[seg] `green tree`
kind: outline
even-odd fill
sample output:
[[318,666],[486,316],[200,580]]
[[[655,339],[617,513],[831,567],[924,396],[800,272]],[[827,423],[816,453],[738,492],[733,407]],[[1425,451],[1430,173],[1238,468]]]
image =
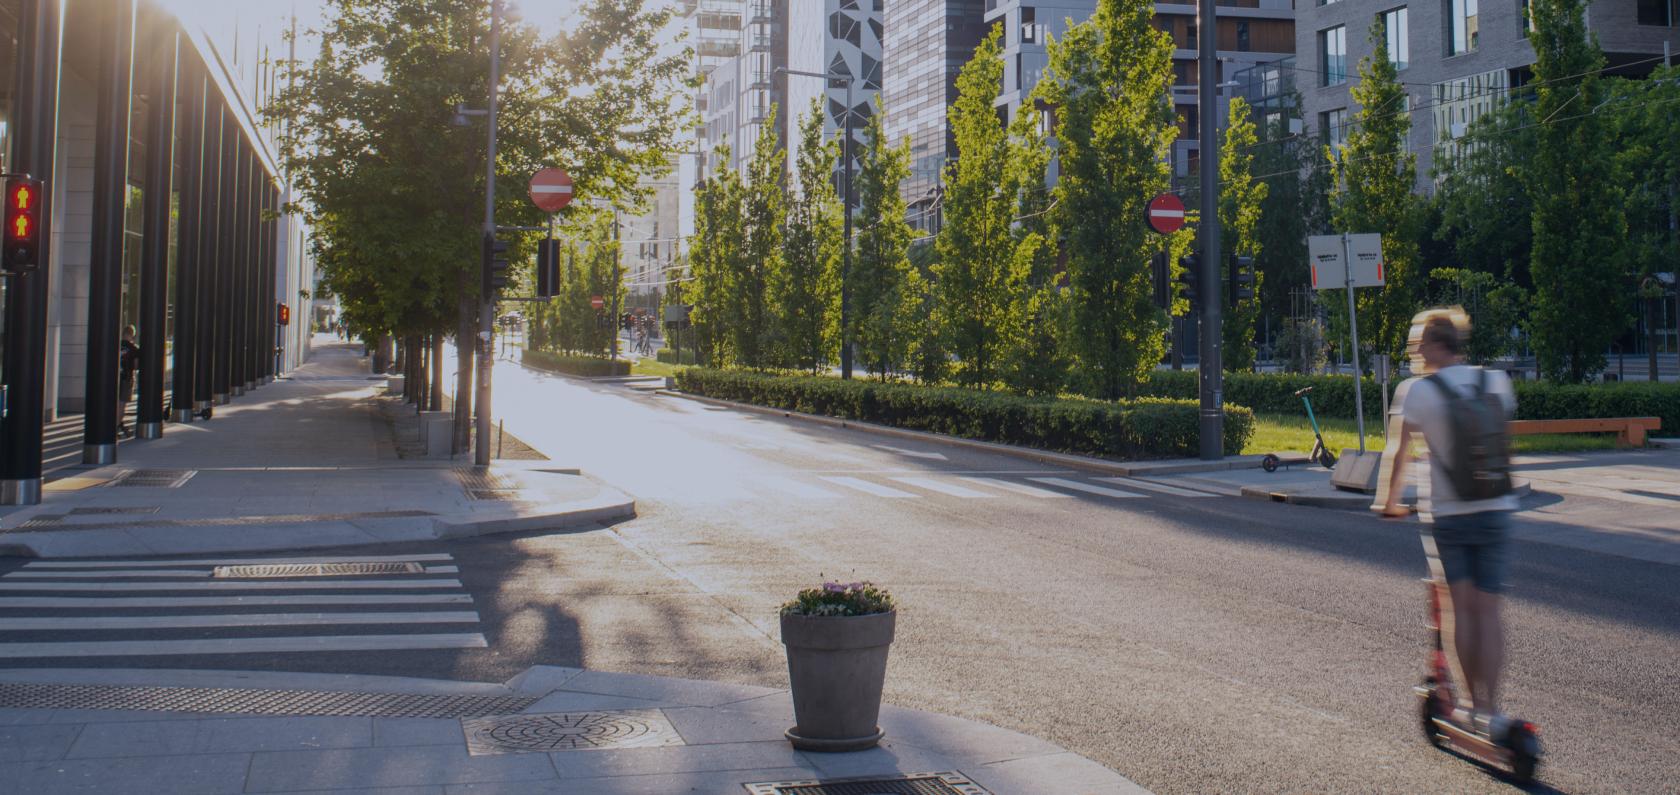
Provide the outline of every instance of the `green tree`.
[[[1221,249],[1228,256],[1235,255],[1257,257],[1261,251],[1258,230],[1264,200],[1269,190],[1269,185],[1254,178],[1253,167],[1257,135],[1248,104],[1241,97],[1230,101],[1229,119],[1220,153],[1220,205]],[[1223,367],[1231,371],[1245,371],[1253,369],[1256,357],[1256,327],[1261,308],[1260,293],[1264,276],[1256,268],[1253,298],[1228,304],[1228,310],[1223,319]]]
[[1063,39],[1049,41],[1049,65],[1035,95],[1055,108],[1059,169],[1053,221],[1062,232],[1073,321],[1070,342],[1085,389],[1095,396],[1112,399],[1131,394],[1163,355],[1164,316],[1152,301],[1151,256],[1168,248],[1170,242],[1145,230],[1142,220],[1148,199],[1169,188],[1168,155],[1177,130],[1167,96],[1171,81],[1171,34],[1153,27],[1154,6],[1146,0],[1099,0],[1092,16],[1068,29]]
[[[696,192],[694,229],[690,252],[690,281],[688,288],[692,309],[690,317],[698,361],[713,366],[726,366],[732,362],[734,317],[737,262],[743,255],[746,231],[741,211],[743,190],[739,176],[734,170],[726,167],[705,180]],[[723,144],[714,155],[718,162],[729,163],[731,151]]]
[[1463,307],[1471,319],[1472,331],[1466,350],[1466,357],[1471,363],[1482,364],[1517,352],[1519,340],[1514,333],[1523,324],[1530,303],[1528,292],[1520,286],[1485,272],[1459,268],[1436,268],[1429,274],[1432,283],[1431,302],[1438,305],[1455,305]]
[[1010,352],[1020,344],[1026,314],[1027,282],[1041,238],[1018,241],[1011,230],[1019,199],[1019,175],[1012,172],[1013,147],[993,105],[1004,71],[999,26],[994,26],[957,77],[958,98],[949,113],[958,155],[944,170],[944,221],[935,242],[937,258],[932,267],[935,302],[934,311],[946,348],[957,357],[953,378],[961,385],[988,389],[996,382]]
[[1581,0],[1534,0],[1529,7],[1534,29],[1528,34],[1536,56],[1534,115],[1539,119],[1534,156],[1522,175],[1533,202],[1531,271],[1536,291],[1530,331],[1540,371],[1549,378],[1577,384],[1595,377],[1604,368],[1606,348],[1628,327],[1626,264],[1622,258],[1626,222],[1614,164],[1616,145],[1606,118],[1597,112],[1605,94],[1597,73],[1606,63],[1594,37],[1586,29]]
[[1055,247],[1056,233],[1050,222],[1051,196],[1046,174],[1052,150],[1039,126],[1036,111],[1024,108],[1011,124],[1011,178],[1017,185],[1017,200],[1013,233],[1016,259],[1026,260],[1024,323],[1019,343],[1010,350],[1003,377],[1008,388],[1018,393],[1032,395],[1058,394],[1067,380],[1068,358],[1065,349],[1068,305],[1057,282],[1059,278]]
[[[1418,204],[1413,192],[1416,182],[1416,158],[1406,145],[1410,122],[1404,91],[1388,52],[1380,20],[1372,25],[1370,38],[1375,50],[1358,64],[1359,80],[1350,91],[1358,107],[1345,146],[1339,151],[1326,150],[1334,171],[1330,214],[1334,228],[1342,233],[1382,233],[1385,287],[1356,291],[1360,335],[1363,346],[1399,359],[1404,353],[1410,322],[1422,297],[1423,276],[1420,272],[1417,236]],[[1348,325],[1345,292],[1331,289],[1323,294],[1338,339],[1345,338]]]
[[1680,107],[1680,67],[1659,67],[1646,80],[1612,79],[1606,110],[1611,111],[1612,135],[1617,144],[1617,170],[1625,187],[1624,214],[1628,223],[1624,256],[1628,271],[1642,287],[1639,294],[1646,328],[1645,345],[1652,351],[1659,350],[1658,326],[1662,324],[1663,291],[1655,274],[1676,270],[1680,261],[1680,151]]
[[735,357],[738,365],[761,370],[772,363],[774,319],[770,309],[769,290],[782,271],[782,230],[784,222],[785,189],[782,177],[785,155],[779,143],[776,121],[777,107],[773,103],[755,144],[741,198],[741,216],[744,232],[741,255],[734,260],[731,324]]
[[799,124],[799,140],[796,155],[796,184],[789,192],[786,226],[783,241],[783,265],[770,285],[771,299],[776,309],[785,365],[815,373],[832,358],[836,342],[839,287],[838,274],[842,240],[841,205],[833,191],[838,153],[836,143],[823,141],[824,116],[820,101],[815,99]]
[[1533,285],[1528,271],[1532,254],[1532,226],[1533,202],[1522,183],[1522,171],[1535,155],[1536,133],[1531,102],[1510,101],[1474,122],[1461,144],[1441,148],[1435,162],[1439,184],[1434,200],[1441,213],[1435,237],[1448,244],[1454,266],[1503,278],[1525,287]]
[[859,204],[855,219],[856,252],[850,280],[852,336],[864,365],[885,381],[907,361],[917,338],[915,314],[920,307],[921,279],[909,261],[908,250],[912,234],[905,220],[905,205],[898,187],[909,175],[909,141],[895,147],[888,144],[882,130],[882,114],[877,100],[877,112],[871,115],[865,129],[865,142],[855,183]]
[[[1285,327],[1283,321],[1298,312],[1301,292],[1309,283],[1307,237],[1327,232],[1330,164],[1324,159],[1322,143],[1313,135],[1291,134],[1289,118],[1282,116],[1261,129],[1263,140],[1256,145],[1254,167],[1267,187],[1255,233],[1259,246],[1255,269],[1262,275],[1257,286],[1269,328],[1281,334]],[[1281,339],[1272,341],[1279,357],[1289,352]],[[1304,336],[1295,334],[1293,341],[1298,343]]]

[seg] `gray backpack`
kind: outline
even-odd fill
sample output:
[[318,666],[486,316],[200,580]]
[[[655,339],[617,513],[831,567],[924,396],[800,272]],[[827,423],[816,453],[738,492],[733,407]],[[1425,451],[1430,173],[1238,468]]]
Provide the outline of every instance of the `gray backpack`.
[[1471,501],[1493,499],[1510,493],[1512,489],[1510,473],[1510,439],[1505,408],[1499,396],[1488,392],[1488,373],[1478,367],[1478,379],[1469,392],[1455,390],[1437,373],[1426,377],[1447,397],[1446,417],[1453,442],[1450,456],[1437,458],[1435,464],[1443,467],[1460,500]]

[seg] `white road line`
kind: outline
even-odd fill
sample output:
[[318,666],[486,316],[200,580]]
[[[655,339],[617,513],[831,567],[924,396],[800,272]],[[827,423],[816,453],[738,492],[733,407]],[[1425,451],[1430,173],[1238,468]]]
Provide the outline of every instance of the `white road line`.
[[31,658],[54,657],[191,655],[298,652],[488,648],[484,635],[477,633],[446,634],[358,635],[167,640],[18,643],[0,644],[0,658]]
[[308,581],[231,581],[223,580],[173,583],[167,582],[0,582],[0,591],[177,591],[228,590],[333,590],[461,588],[461,582],[453,579],[407,580],[347,580],[332,578],[312,578]]
[[978,499],[994,498],[996,495],[942,482],[932,478],[920,477],[893,477],[890,479],[909,485],[961,498]]
[[754,483],[766,486],[771,489],[805,499],[832,499],[841,496],[836,493],[796,479],[791,477],[775,476],[760,476],[754,479]]
[[162,578],[166,577],[183,578],[209,577],[212,572],[208,569],[146,569],[142,570],[104,569],[103,570],[79,571],[56,570],[50,571],[17,571],[4,575],[0,575],[0,579],[16,578],[33,579],[51,578],[56,579],[84,579],[121,577],[138,578]]
[[213,566],[284,564],[407,562],[453,562],[453,555],[445,553],[428,553],[424,554],[377,556],[346,556],[267,558],[168,560],[151,559],[133,560],[99,560],[35,561],[25,564],[24,568],[41,569],[51,568],[56,569],[134,568],[176,566]]
[[421,612],[335,613],[331,612],[296,613],[139,616],[109,616],[0,618],[0,630],[7,631],[43,630],[48,631],[75,630],[102,630],[274,626],[463,623],[478,623],[479,615],[474,611],[433,611]]
[[1219,495],[1208,492],[1192,490],[1143,480],[1121,477],[1100,477],[1095,480],[1112,483],[1123,486],[1132,487],[1171,495],[1189,497],[1211,497]]
[[1069,495],[1003,479],[979,477],[963,477],[959,479],[981,485],[989,486],[1037,498],[1069,498]]
[[429,574],[452,574],[459,573],[459,567],[451,565],[449,566],[428,566],[424,568],[424,573]]
[[822,476],[820,479],[875,496],[889,498],[919,498],[919,495],[903,491],[857,478],[836,476]]
[[471,604],[473,600],[469,594],[393,594],[383,595],[344,594],[340,595],[282,595],[171,597],[0,597],[0,608],[70,608],[115,609],[169,607],[226,608],[252,606],[319,605]]
[[1083,492],[1117,498],[1142,498],[1144,495],[1112,489],[1060,478],[1046,478],[1036,477],[1028,479],[1037,482]]

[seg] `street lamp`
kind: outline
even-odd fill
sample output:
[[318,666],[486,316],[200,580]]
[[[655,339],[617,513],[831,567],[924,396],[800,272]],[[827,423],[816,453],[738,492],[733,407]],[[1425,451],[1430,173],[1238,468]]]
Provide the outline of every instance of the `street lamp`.
[[852,376],[852,363],[849,278],[852,254],[853,159],[852,154],[853,132],[853,77],[835,73],[802,71],[777,66],[776,73],[843,81],[846,89],[845,116],[843,124],[842,156],[844,167],[843,191],[844,217],[843,237],[844,241],[841,281],[841,378],[849,380]]

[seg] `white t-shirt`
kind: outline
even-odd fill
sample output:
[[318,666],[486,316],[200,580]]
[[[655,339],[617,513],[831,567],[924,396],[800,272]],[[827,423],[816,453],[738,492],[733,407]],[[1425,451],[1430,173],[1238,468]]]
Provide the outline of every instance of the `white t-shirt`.
[[[1424,383],[1424,377],[1414,377],[1400,383],[1391,406],[1391,414],[1402,415],[1407,422],[1421,430],[1429,450],[1430,476],[1419,490],[1419,510],[1426,515],[1447,516],[1498,510],[1515,510],[1518,503],[1512,494],[1486,500],[1468,501],[1459,500],[1445,468],[1434,463],[1450,459],[1452,443],[1451,427],[1446,417],[1448,398],[1435,383]],[[1508,419],[1515,414],[1516,398],[1509,378],[1503,371],[1487,370],[1486,389],[1501,399]],[[1482,368],[1465,365],[1454,365],[1442,369],[1438,374],[1456,391],[1467,392],[1475,387]]]

